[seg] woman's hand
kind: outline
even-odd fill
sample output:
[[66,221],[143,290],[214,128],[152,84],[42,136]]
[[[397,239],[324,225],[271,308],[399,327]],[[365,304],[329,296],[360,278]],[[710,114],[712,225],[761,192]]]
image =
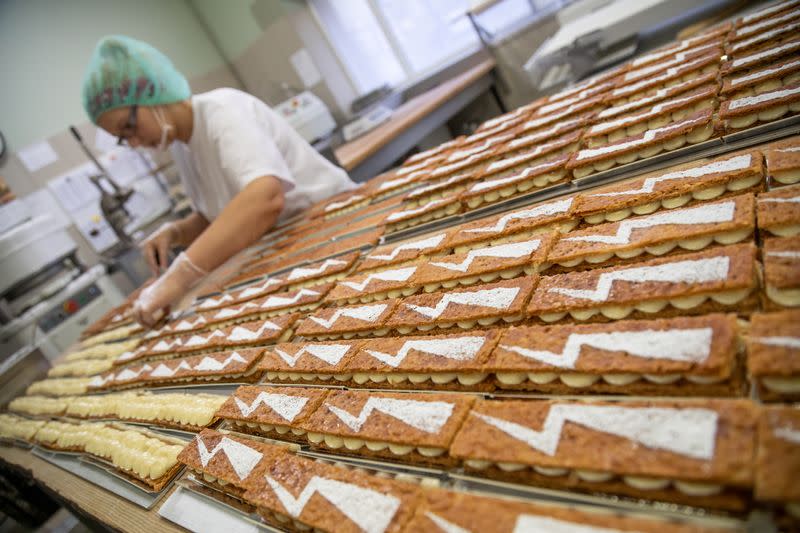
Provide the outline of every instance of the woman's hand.
[[154,276],[157,276],[169,266],[169,253],[172,248],[181,242],[181,234],[179,226],[177,222],[169,222],[164,224],[144,241],[141,246],[142,252]]
[[133,316],[142,326],[151,327],[156,323],[168,312],[168,308],[186,294],[188,290],[202,279],[207,273],[195,265],[186,253],[181,253],[165,273],[149,286],[143,289],[133,306]]

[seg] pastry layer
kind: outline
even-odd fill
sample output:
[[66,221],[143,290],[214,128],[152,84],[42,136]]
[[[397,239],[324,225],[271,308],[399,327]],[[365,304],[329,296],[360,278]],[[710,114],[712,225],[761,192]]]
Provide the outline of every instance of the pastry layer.
[[490,325],[499,321],[512,322],[522,319],[524,308],[538,280],[538,276],[534,274],[516,279],[480,285],[468,288],[457,289],[441,294],[422,294],[402,299],[384,326],[404,334],[417,330],[428,330],[436,328],[448,328],[456,325],[463,329],[469,329],[481,325]]
[[712,52],[701,56],[682,61],[662,71],[656,71],[652,75],[631,83],[621,79],[617,80],[617,87],[608,93],[607,98],[613,105],[619,105],[631,100],[647,96],[660,89],[698,78],[707,74],[712,74],[718,72],[720,54]]
[[771,238],[764,241],[763,250],[764,276],[767,298],[774,304],[785,307],[800,307],[800,235],[791,237]]
[[797,482],[797,478],[800,473],[800,410],[795,406],[771,406],[762,409],[758,427],[758,449],[755,465],[755,496],[757,500],[773,502],[794,503],[800,502],[800,487]]
[[420,490],[416,484],[391,480],[293,455],[289,453],[278,461],[272,461],[248,482],[244,500],[258,506],[258,513],[271,525],[299,530],[315,528],[322,531],[334,531],[346,533],[359,533],[365,531],[380,533],[399,533],[410,519],[419,498]]
[[264,319],[296,311],[301,311],[316,308],[333,285],[333,283],[328,283],[324,285],[311,288],[301,288],[286,292],[276,293],[254,300],[249,301],[237,306],[226,307],[207,313],[207,323],[219,327],[259,319]]
[[36,416],[47,415],[59,416],[65,412],[73,399],[72,397],[53,398],[42,396],[20,396],[13,399],[7,406],[8,410],[12,412]]
[[46,422],[42,420],[32,420],[12,414],[0,413],[0,438],[9,439],[17,439],[27,441],[32,441],[39,430],[45,426]]
[[[757,122],[768,122],[776,120],[788,114],[793,114],[800,111],[800,79],[793,84],[763,93],[738,97],[722,102],[719,112],[720,119],[725,120],[728,130],[737,130],[749,127]],[[745,90],[746,95],[752,90]]]
[[662,208],[675,208],[695,200],[705,201],[730,192],[737,192],[763,186],[764,166],[758,151],[731,156],[725,156],[709,161],[695,162],[648,174],[641,177],[585,192],[576,197],[573,215],[593,224],[605,221],[617,221],[633,214],[646,214]]
[[568,312],[575,320],[587,320],[599,314],[611,319],[621,319],[636,311],[649,314],[662,312],[669,306],[694,314],[707,309],[735,309],[741,312],[750,304],[748,298],[758,287],[756,249],[752,244],[739,244],[673,257],[661,258],[623,266],[542,277],[528,308],[528,313],[546,322],[562,319]]
[[211,480],[239,496],[248,482],[259,475],[268,465],[285,459],[288,453],[284,448],[234,436],[206,428],[185,446],[178,456],[179,461],[195,471],[214,477]]
[[734,377],[739,349],[739,333],[735,315],[712,314],[698,317],[683,317],[649,320],[621,321],[605,324],[512,327],[504,332],[485,367],[487,371],[496,375],[499,386],[503,388],[550,391],[551,389],[632,394],[669,394],[673,390],[698,389],[693,392],[703,394],[717,384],[730,382]]
[[301,337],[322,338],[344,336],[348,338],[358,333],[379,330],[384,327],[387,319],[391,314],[398,303],[395,299],[382,302],[364,305],[356,305],[321,309],[303,319],[297,327],[296,334]]
[[271,381],[299,381],[302,376],[328,376],[321,379],[330,379],[331,375],[340,371],[346,361],[355,354],[363,341],[357,340],[342,340],[330,342],[321,342],[305,341],[279,344],[266,350],[259,367],[267,373],[267,378]]
[[754,313],[751,318],[751,324],[746,339],[748,369],[752,380],[758,384],[762,398],[773,400],[800,398],[800,332],[797,327],[800,322],[800,311],[796,310],[766,313]]
[[704,248],[715,242],[722,244],[735,243],[751,237],[755,227],[755,198],[751,193],[712,203],[702,203],[686,208],[659,211],[650,215],[632,216],[617,222],[595,225],[579,231],[573,231],[562,236],[547,256],[547,264],[568,269],[612,261],[616,262],[646,255],[663,255],[677,248],[693,251]]
[[392,213],[386,217],[387,231],[396,231],[455,214],[461,210],[461,206],[457,198],[441,198],[443,199],[433,200],[422,206],[413,208],[407,208],[403,207],[402,210]]
[[331,390],[320,406],[301,426],[306,430],[309,441],[314,445],[336,450],[364,453],[386,451],[385,457],[402,456],[414,452],[431,458],[445,456],[452,440],[468,413],[475,399],[470,395],[439,393],[392,393]]
[[449,249],[454,249],[456,253],[463,253],[475,247],[481,247],[487,244],[498,244],[512,240],[517,240],[564,226],[564,229],[573,227],[571,220],[572,208],[574,201],[573,196],[529,207],[482,219],[455,227],[449,234],[445,246]]
[[257,378],[256,365],[263,352],[259,347],[228,352],[219,352],[176,359],[130,366],[94,377],[89,384],[89,388],[95,390],[134,387],[149,384],[189,381],[197,381],[241,380],[248,378],[253,379]]
[[416,259],[421,256],[437,255],[448,249],[446,244],[449,231],[434,232],[418,238],[376,248],[368,253],[361,261],[356,268],[356,272],[362,272],[387,268],[392,265],[405,263]]
[[413,519],[406,528],[406,533],[426,533],[430,532],[463,533],[490,531],[498,533],[531,532],[557,532],[604,533],[628,531],[647,533],[661,533],[667,529],[676,533],[732,533],[731,529],[718,529],[688,521],[668,521],[654,517],[628,515],[619,511],[605,512],[596,507],[580,509],[574,505],[555,505],[551,503],[524,501],[506,498],[501,495],[478,494],[437,489],[427,489]]
[[229,420],[247,422],[246,426],[238,426],[248,433],[250,428],[266,431],[262,426],[267,425],[272,432],[278,426],[284,427],[295,426],[303,422],[320,406],[327,394],[327,390],[308,388],[260,386],[240,386],[216,412],[216,416]]
[[800,48],[800,39],[787,40],[744,54],[740,54],[724,63],[722,69],[723,74],[728,75],[739,72],[743,70],[756,68],[765,65],[769,65],[797,52]]
[[775,184],[787,185],[796,183],[800,181],[800,138],[794,137],[784,142],[780,143],[772,148],[764,151],[768,173]]
[[757,213],[758,227],[774,235],[785,237],[800,234],[800,185],[793,185],[759,194],[757,198]]
[[640,134],[624,138],[614,143],[594,148],[585,148],[576,153],[567,164],[567,168],[573,170],[573,175],[577,178],[584,177],[592,173],[606,170],[615,166],[654,156],[660,152],[674,150],[688,143],[693,144],[705,141],[714,134],[713,110],[707,109],[691,115],[681,120],[668,125],[648,130]]
[[565,167],[569,156],[561,155],[530,166],[515,167],[511,170],[485,175],[478,181],[466,189],[460,196],[461,201],[465,203],[469,209],[474,209],[481,205],[494,202],[545,187],[569,179]]
[[671,500],[693,498],[694,505],[742,506],[742,501],[725,501],[729,489],[750,489],[754,480],[752,459],[756,450],[757,406],[748,400],[704,400],[677,401],[662,400],[613,402],[587,401],[477,401],[450,448],[451,455],[463,460],[467,468],[478,475],[505,475],[508,479],[602,492],[635,493],[650,498]]

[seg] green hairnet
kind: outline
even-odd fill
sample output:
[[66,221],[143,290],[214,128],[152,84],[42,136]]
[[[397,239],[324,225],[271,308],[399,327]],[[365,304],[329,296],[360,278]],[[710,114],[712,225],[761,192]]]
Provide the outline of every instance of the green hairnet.
[[84,79],[82,94],[84,108],[95,125],[99,116],[107,110],[135,104],[148,106],[174,103],[191,97],[191,90],[186,79],[165,55],[147,43],[121,35],[103,37],[96,46]]

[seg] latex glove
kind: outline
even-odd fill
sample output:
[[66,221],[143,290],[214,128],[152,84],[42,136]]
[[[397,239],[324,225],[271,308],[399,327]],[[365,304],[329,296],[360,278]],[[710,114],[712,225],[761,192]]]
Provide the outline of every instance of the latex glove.
[[142,252],[154,276],[158,276],[162,270],[167,270],[169,263],[169,253],[172,247],[180,242],[181,234],[179,226],[174,222],[169,222],[164,224],[144,241],[141,246]]
[[201,280],[207,273],[193,263],[186,253],[181,253],[163,275],[158,278],[154,283],[142,290],[133,306],[133,316],[142,326],[151,327],[159,321],[168,311],[168,307],[185,295],[187,291]]

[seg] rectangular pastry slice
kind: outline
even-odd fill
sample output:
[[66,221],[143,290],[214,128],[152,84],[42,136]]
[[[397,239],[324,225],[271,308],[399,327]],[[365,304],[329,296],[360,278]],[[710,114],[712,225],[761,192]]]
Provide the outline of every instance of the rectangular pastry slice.
[[501,495],[478,494],[427,488],[424,492],[424,498],[406,529],[405,533],[477,533],[481,532],[508,533],[532,532],[617,533],[629,532],[652,533],[661,533],[666,530],[676,533],[735,533],[741,529],[706,526],[690,520],[668,520],[654,516],[646,517],[640,514],[605,511],[598,507],[580,507],[573,504],[569,506],[550,502],[509,499]]
[[606,101],[615,106],[641,98],[651,96],[657,91],[678,83],[698,78],[708,74],[715,74],[719,71],[720,55],[717,51],[682,61],[663,70],[655,72],[650,76],[638,80],[634,82],[626,82],[620,79],[617,86],[607,94]]
[[757,151],[731,156],[726,156],[708,161],[694,162],[647,174],[640,177],[588,191],[577,196],[574,207],[574,216],[590,224],[597,224],[606,221],[615,222],[634,214],[648,214],[663,208],[671,209],[682,206],[694,201],[706,201],[722,195],[763,188],[764,182],[764,167],[761,155]]
[[321,215],[326,221],[342,215],[347,214],[367,206],[370,202],[371,199],[362,194],[352,194],[337,201],[333,201],[325,205],[321,210]]
[[796,236],[766,239],[763,246],[763,254],[765,289],[768,307],[787,308],[800,306],[800,235]]
[[568,197],[516,210],[457,226],[450,231],[445,246],[449,249],[453,249],[455,253],[463,253],[475,248],[483,247],[488,244],[494,245],[523,239],[551,231],[555,229],[565,233],[575,226],[572,215],[573,197]]
[[712,314],[698,317],[681,317],[651,320],[619,321],[607,324],[514,327],[505,331],[485,368],[489,373],[494,373],[501,388],[542,392],[547,394],[604,393],[658,396],[664,395],[699,396],[740,394],[743,382],[737,359],[740,339],[735,315]]
[[45,426],[48,422],[41,420],[32,420],[12,414],[2,413],[0,416],[0,439],[17,440],[32,442],[37,432]]
[[15,398],[8,404],[7,409],[12,412],[35,416],[60,416],[65,412],[73,399],[72,397],[56,398],[51,398],[43,396],[20,396]]
[[161,384],[210,381],[215,382],[250,382],[257,381],[262,373],[257,370],[257,364],[263,352],[259,347],[228,352],[217,352],[171,360],[133,365],[111,372],[102,374],[91,379],[88,387],[93,390],[119,389]]
[[112,366],[112,361],[108,360],[79,360],[81,361],[62,362],[58,362],[47,371],[47,376],[52,378],[61,377],[68,377],[89,376],[109,370]]
[[800,39],[790,39],[743,54],[738,54],[724,63],[721,70],[723,75],[729,76],[742,71],[771,65],[797,53],[800,48]]
[[[767,29],[751,33],[745,38],[729,42],[726,48],[727,55],[735,58],[741,55],[773,45],[782,43],[796,36],[800,26],[800,20],[798,20],[798,12],[790,15],[779,15],[774,19],[782,19],[782,22]],[[744,26],[741,31],[743,31],[764,26],[768,26],[772,24],[771,19],[766,19],[756,24]]]
[[682,147],[687,143],[694,144],[702,142],[712,137],[715,132],[712,110],[707,109],[688,116],[684,119],[665,126],[650,129],[640,134],[626,137],[616,142],[596,148],[585,148],[576,153],[567,164],[567,169],[571,169],[575,178],[580,178],[640,159],[652,157],[664,151],[670,151]]
[[422,287],[416,280],[416,274],[419,269],[419,264],[408,264],[400,267],[384,269],[379,271],[356,274],[338,282],[326,297],[326,303],[365,303],[414,294]]
[[475,330],[467,333],[434,335],[430,336],[371,339],[364,341],[356,355],[344,362],[343,367],[350,379],[347,386],[375,388],[434,388],[438,390],[493,390],[493,384],[487,380],[488,375],[484,370],[484,366],[499,337],[497,330]]
[[463,191],[473,182],[477,179],[476,171],[457,174],[442,180],[434,181],[421,187],[416,188],[404,196],[404,205],[410,208],[422,206],[432,201],[450,197],[458,194]]
[[76,452],[83,452],[112,465],[116,470],[136,483],[144,484],[150,491],[159,492],[179,473],[182,467],[177,458],[183,446],[183,441],[123,424],[109,424],[91,423],[69,424],[51,421],[38,431],[36,437],[39,444],[51,449]]
[[36,381],[30,384],[26,390],[26,394],[31,395],[40,395],[54,397],[70,396],[84,394],[87,390],[90,383],[96,378],[84,377],[76,378],[53,378]]
[[542,107],[535,113],[528,117],[528,119],[522,126],[523,135],[541,132],[546,128],[551,127],[560,122],[580,117],[590,121],[594,113],[602,107],[605,94],[601,93],[588,98],[583,98],[578,95],[555,102]]
[[764,19],[775,16],[787,10],[797,7],[800,3],[798,0],[782,0],[780,1],[771,3],[765,7],[754,11],[743,16],[735,22],[737,27],[751,25]]
[[358,259],[360,254],[356,251],[333,258],[325,259],[311,264],[293,268],[283,276],[286,283],[287,290],[291,290],[296,288],[309,287],[338,280],[346,276],[349,272],[354,264]]
[[758,388],[760,399],[772,401],[797,401],[800,397],[800,328],[800,311],[795,310],[767,313],[754,313],[751,319],[751,325],[746,337],[748,370],[752,381]]
[[66,412],[69,417],[85,419],[111,419],[166,427],[195,432],[199,431],[217,421],[215,413],[225,400],[224,396],[215,394],[187,393],[168,393],[152,394],[144,392],[123,392],[119,393],[80,396],[72,399]]
[[725,79],[721,90],[721,94],[733,97],[751,96],[755,94],[760,94],[796,83],[800,80],[800,59],[794,58],[789,58],[763,67],[732,75]]
[[709,45],[718,45],[730,30],[731,24],[722,24],[700,33],[689,38],[669,43],[653,51],[646,54],[641,54],[630,61],[630,69],[637,69],[645,65],[664,61],[677,56],[677,54],[696,50],[700,50]]
[[456,197],[450,197],[431,201],[424,205],[412,208],[408,208],[403,206],[398,210],[388,215],[385,220],[388,233],[396,231],[455,214],[461,210],[461,206]]
[[283,447],[243,438],[209,429],[205,429],[201,432],[185,446],[178,456],[178,460],[196,474],[199,479],[223,492],[239,497],[244,495],[245,487],[251,478],[258,476],[268,465],[285,459],[290,453]]
[[416,330],[426,331],[437,328],[445,329],[456,325],[463,329],[470,329],[480,325],[485,326],[493,324],[499,321],[514,322],[522,319],[525,306],[538,280],[538,275],[530,276],[454,290],[444,293],[426,294],[416,295],[400,300],[390,318],[385,323],[384,328],[393,329],[402,334],[410,333]]
[[618,79],[618,86],[624,86],[658,75],[662,74],[672,68],[678,68],[682,67],[695,58],[703,58],[712,55],[720,58],[723,54],[720,40],[714,42],[707,42],[693,47],[678,51],[659,60],[645,65],[641,65],[633,66]]
[[474,401],[472,396],[459,394],[437,393],[393,393],[331,390],[316,411],[300,425],[307,430],[306,435],[312,446],[326,451],[406,462],[447,465],[454,464],[447,456],[447,451],[455,434],[461,425]]
[[742,313],[754,307],[758,284],[758,274],[755,245],[739,244],[683,255],[662,258],[616,267],[542,277],[528,307],[528,313],[544,322],[555,322],[569,315],[576,320],[618,320],[629,316],[636,317],[651,315],[698,314],[709,311],[732,310]]
[[170,316],[166,322],[161,326],[150,330],[144,335],[144,339],[148,340],[161,338],[175,336],[191,332],[203,330],[209,327],[210,323],[209,318],[210,314],[207,312],[191,313],[184,315]]
[[745,510],[754,476],[752,459],[756,451],[757,406],[749,400],[724,400],[698,399],[606,402],[594,401],[477,401],[450,447],[451,456],[462,459],[468,473],[520,483],[589,492],[601,492],[651,500],[669,501],[704,507]]
[[709,73],[680,82],[673,85],[650,91],[647,95],[606,108],[598,112],[595,118],[596,122],[604,122],[618,117],[624,115],[641,112],[642,108],[654,106],[660,102],[678,97],[683,94],[704,86],[713,85],[717,83],[715,73]]
[[234,424],[236,431],[280,440],[305,441],[305,431],[299,428],[299,424],[305,421],[319,406],[328,394],[324,389],[310,388],[260,386],[240,386],[225,402],[216,413],[217,416]]
[[[800,519],[800,490],[797,480],[800,475],[800,409],[796,406],[769,406],[762,410],[758,427],[758,448],[755,467],[755,498],[760,501],[783,505],[788,516],[795,526]],[[786,530],[793,530],[790,525]]]
[[527,168],[537,165],[562,154],[572,154],[578,147],[582,131],[573,131],[541,143],[534,142],[530,145],[512,142],[508,143],[497,159],[481,167],[478,176],[482,179],[490,177],[500,177],[508,173],[517,173]]
[[466,159],[473,155],[482,153],[488,150],[499,146],[515,137],[515,132],[505,131],[480,141],[467,143],[468,137],[463,144],[456,149],[450,152],[446,158],[441,162],[444,165],[455,163]]
[[418,258],[446,253],[449,249],[446,244],[449,231],[442,231],[429,234],[411,240],[380,246],[367,253],[356,268],[357,273],[383,269],[412,262]]
[[418,284],[428,293],[443,289],[451,289],[460,285],[464,286],[491,282],[501,279],[509,279],[525,274],[529,275],[538,272],[540,264],[544,262],[556,238],[556,231],[532,238],[490,246],[474,248],[466,252],[430,259],[419,266],[413,280],[413,284]]
[[648,215],[628,217],[620,221],[597,225],[563,235],[549,253],[545,267],[552,265],[555,269],[545,270],[548,274],[557,270],[583,269],[618,264],[684,250],[696,251],[717,243],[725,245],[740,242],[752,236],[755,228],[755,197],[750,193],[715,202],[698,204],[688,207],[661,211]]
[[473,171],[479,167],[499,158],[504,146],[502,145],[487,148],[479,152],[472,154],[457,161],[447,164],[439,165],[427,175],[427,179],[432,180],[439,180],[446,179],[457,174]]
[[[568,176],[565,166],[569,158],[569,155],[561,155],[529,165],[515,166],[511,170],[482,175],[480,180],[468,187],[460,196],[461,201],[470,209],[474,209],[482,205],[492,203],[549,186],[567,180]],[[497,162],[504,163],[505,159]]]
[[280,290],[284,285],[284,280],[276,277],[269,277],[258,281],[240,289],[220,293],[204,297],[195,301],[193,308],[199,311],[205,311],[242,303]]
[[594,148],[616,142],[627,137],[640,134],[650,129],[666,126],[683,119],[692,114],[708,109],[714,109],[718,87],[717,83],[710,83],[695,88],[679,95],[665,99],[653,105],[611,118],[599,120],[585,131],[583,138],[586,145],[590,148]]
[[289,528],[293,531],[306,531],[312,529],[345,533],[400,533],[410,519],[419,499],[420,489],[416,484],[389,479],[291,454],[287,454],[278,461],[272,461],[249,481],[244,499],[257,506],[257,511],[268,524],[283,529]]
[[800,182],[800,137],[796,136],[784,142],[778,143],[774,146],[764,151],[768,173],[772,186],[789,185]]
[[800,185],[793,185],[759,194],[757,198],[757,217],[759,229],[775,236],[787,237],[796,235],[800,233]]
[[354,356],[363,341],[359,340],[341,340],[329,342],[321,342],[305,341],[281,344],[267,349],[258,368],[265,371],[267,380],[276,383],[298,383],[296,382],[337,385],[350,380],[352,376],[344,373],[343,369],[348,359]]
[[512,150],[516,150],[550,142],[557,137],[561,137],[577,130],[582,130],[596,115],[598,111],[593,110],[560,120],[554,123],[538,127],[539,121],[531,121],[527,130],[524,129],[517,137],[507,143],[507,149]]
[[137,361],[150,361],[174,358],[180,356],[217,351],[230,348],[269,344],[280,341],[284,337],[291,333],[289,327],[297,318],[297,314],[276,317],[272,319],[257,320],[230,325],[216,329],[203,331],[186,335],[156,339],[134,351],[126,352],[113,361],[116,366],[128,364]]
[[296,336],[318,339],[351,338],[357,335],[363,336],[369,334],[379,336],[388,332],[385,323],[397,304],[397,300],[388,300],[383,302],[364,305],[356,305],[341,307],[332,307],[319,310],[299,322],[296,332]]
[[238,305],[218,309],[207,313],[208,323],[218,327],[250,321],[258,319],[262,320],[298,311],[305,311],[315,309],[320,305],[324,297],[333,285],[333,283],[328,283],[320,286],[296,289],[292,291],[276,293]]
[[792,115],[800,111],[800,80],[789,85],[759,94],[749,94],[751,90],[744,90],[746,96],[736,97],[722,102],[719,112],[720,118],[725,121],[726,131],[731,132],[747,128],[757,123],[763,123],[777,120],[787,115]]

